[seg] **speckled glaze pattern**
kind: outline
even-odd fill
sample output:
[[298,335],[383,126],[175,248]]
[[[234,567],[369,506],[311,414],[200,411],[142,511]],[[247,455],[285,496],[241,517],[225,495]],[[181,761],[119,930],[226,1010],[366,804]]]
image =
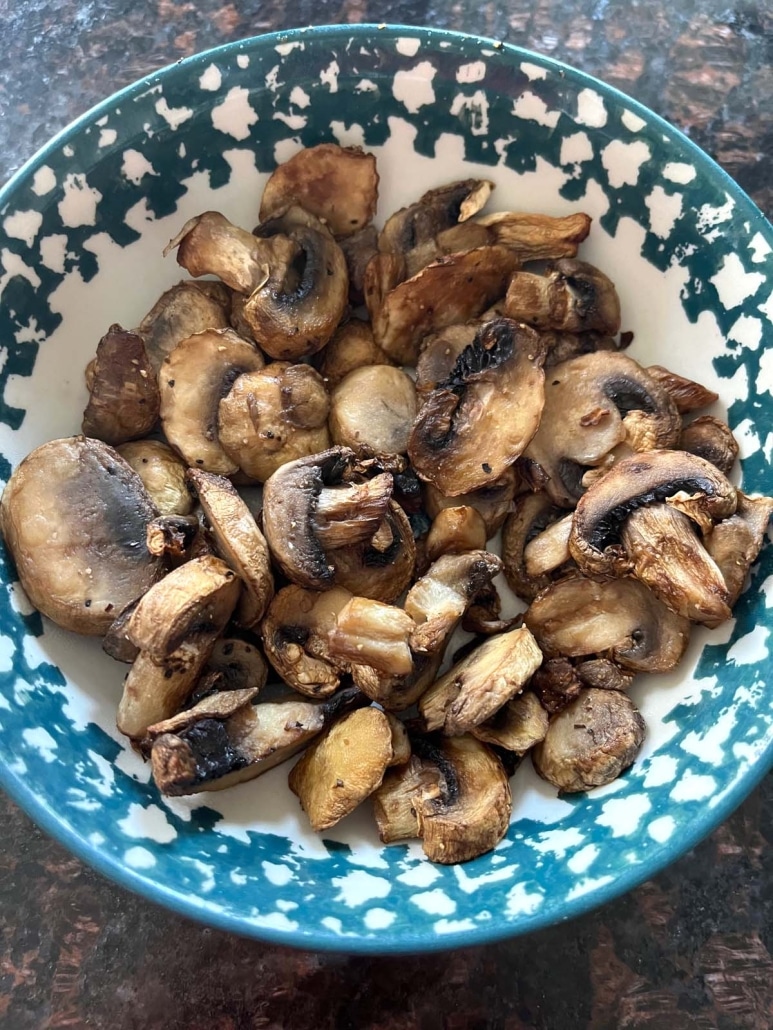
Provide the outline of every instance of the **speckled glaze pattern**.
[[[615,275],[638,356],[701,379],[717,389],[742,446],[743,483],[751,490],[773,492],[773,363],[763,343],[773,330],[773,238],[766,222],[727,177],[662,121],[595,81],[513,48],[449,35],[364,28],[264,38],[187,61],[104,104],[54,143],[12,182],[0,200],[0,331],[9,353],[0,375],[3,477],[34,444],[77,430],[84,391],[80,372],[104,326],[115,319],[132,325],[178,272],[160,260],[160,247],[185,218],[209,206],[251,225],[266,172],[300,146],[327,140],[361,144],[377,152],[383,179],[381,216],[425,188],[477,168],[496,180],[498,205],[561,213],[579,207],[594,215],[595,229],[587,255]],[[730,624],[711,635],[696,632],[684,670],[634,689],[651,731],[643,753],[630,774],[593,795],[557,800],[525,764],[513,780],[514,818],[508,835],[494,853],[455,869],[430,866],[417,845],[381,848],[364,812],[319,839],[305,829],[281,769],[226,794],[173,802],[158,797],[144,768],[112,729],[121,676],[93,642],[72,642],[31,612],[6,559],[1,570],[7,592],[0,613],[0,746],[8,788],[38,819],[99,868],[162,902],[221,926],[292,944],[374,951],[442,948],[522,932],[579,913],[633,885],[672,859],[721,820],[769,766],[773,749],[773,713],[764,687],[771,668],[768,642],[773,600],[773,548],[765,549]],[[43,409],[35,400],[57,383],[57,402]]]

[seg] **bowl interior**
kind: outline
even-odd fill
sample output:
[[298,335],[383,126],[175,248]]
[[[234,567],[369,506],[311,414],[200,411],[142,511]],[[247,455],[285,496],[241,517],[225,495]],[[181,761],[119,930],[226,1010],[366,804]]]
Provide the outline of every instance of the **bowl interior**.
[[[162,259],[162,247],[188,217],[213,208],[248,228],[255,223],[263,184],[273,167],[300,147],[326,141],[363,145],[377,155],[381,179],[379,220],[441,182],[477,174],[496,181],[492,209],[591,214],[595,223],[582,255],[611,274],[620,292],[624,328],[636,333],[631,354],[644,364],[661,363],[714,389],[741,445],[742,482],[749,491],[773,493],[773,362],[763,345],[773,331],[771,227],[723,173],[679,134],[623,96],[575,72],[511,47],[434,31],[360,26],[263,37],[188,60],[112,98],[51,143],[0,195],[0,336],[6,352],[0,375],[0,473],[5,481],[20,458],[45,440],[78,432],[86,395],[82,371],[109,324],[136,325],[163,290],[183,277],[173,258]],[[287,766],[225,793],[162,800],[143,765],[113,728],[124,669],[103,654],[97,641],[71,637],[32,612],[3,551],[0,656],[0,759],[4,784],[38,820],[102,870],[143,893],[216,924],[287,943],[375,950],[405,950],[484,941],[569,917],[620,892],[663,866],[716,824],[767,769],[773,747],[772,709],[766,697],[773,588],[773,547],[764,550],[731,621],[713,633],[695,630],[687,657],[674,674],[637,679],[632,692],[647,721],[648,739],[633,769],[605,789],[559,800],[525,762],[513,779],[514,813],[509,833],[496,851],[460,868],[432,867],[416,845],[380,847],[367,805],[321,838],[310,832],[286,783]]]

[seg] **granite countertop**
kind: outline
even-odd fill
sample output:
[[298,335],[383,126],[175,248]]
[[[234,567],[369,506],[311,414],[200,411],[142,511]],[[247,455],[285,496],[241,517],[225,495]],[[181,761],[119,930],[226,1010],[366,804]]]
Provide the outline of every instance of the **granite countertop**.
[[[773,1025],[773,778],[769,775],[737,812],[708,839],[655,879],[604,908],[567,925],[498,945],[424,957],[360,958],[296,952],[240,939],[187,922],[107,882],[45,836],[9,800],[0,798],[0,1029],[108,1027],[112,1030],[197,1030],[371,1028],[605,1030],[765,1030]],[[773,213],[773,10],[765,0],[383,0],[64,0],[0,0],[4,59],[0,72],[0,180],[4,179],[65,123],[122,85],[179,58],[232,39],[297,25],[369,20],[474,30],[566,61],[623,89],[686,131],[731,173],[770,218]]]

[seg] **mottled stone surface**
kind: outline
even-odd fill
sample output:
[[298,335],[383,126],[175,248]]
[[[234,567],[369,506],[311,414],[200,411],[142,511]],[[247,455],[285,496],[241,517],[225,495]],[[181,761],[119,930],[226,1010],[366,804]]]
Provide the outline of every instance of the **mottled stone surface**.
[[[353,958],[286,951],[198,927],[113,887],[43,835],[7,800],[0,801],[0,1029],[87,1027],[121,1030],[238,1030],[245,1028],[312,1030],[360,1028],[607,1030],[765,1030],[773,1025],[773,783],[769,776],[734,816],[709,839],[649,884],[572,924],[496,946],[418,958]],[[120,86],[180,57],[235,38],[294,25],[340,21],[392,21],[480,31],[567,61],[622,88],[688,132],[734,176],[769,216],[773,211],[773,13],[770,4],[711,0],[504,0],[297,0],[293,4],[271,0],[0,0],[4,60],[0,66],[0,180],[6,177],[69,120]]]

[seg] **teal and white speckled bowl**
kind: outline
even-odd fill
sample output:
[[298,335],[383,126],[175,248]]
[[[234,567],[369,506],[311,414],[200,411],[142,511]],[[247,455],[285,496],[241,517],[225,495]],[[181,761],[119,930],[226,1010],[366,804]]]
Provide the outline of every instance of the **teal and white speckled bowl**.
[[[595,217],[586,255],[613,275],[621,295],[625,327],[635,331],[634,357],[667,365],[716,389],[741,446],[746,489],[773,493],[773,338],[773,230],[735,184],[698,149],[659,118],[609,87],[549,60],[498,43],[437,31],[367,25],[306,30],[245,41],[179,63],[115,95],[54,139],[0,192],[0,476],[45,439],[77,433],[86,396],[82,370],[109,323],[133,325],[181,272],[161,248],[187,218],[210,207],[247,226],[255,223],[262,183],[274,166],[301,146],[329,140],[363,145],[377,154],[381,176],[381,218],[431,186],[465,175],[483,174],[497,182],[496,207],[562,214],[580,208]],[[102,654],[99,643],[66,635],[31,611],[4,552],[0,560],[0,777],[7,790],[39,823],[94,866],[133,890],[214,925],[290,945],[362,951],[421,950],[490,941],[569,918],[623,892],[669,863],[727,816],[773,761],[773,680],[769,644],[773,615],[773,547],[766,547],[731,622],[712,634],[698,631],[678,673],[637,681],[632,692],[650,727],[643,751],[631,772],[602,791],[559,800],[525,763],[513,780],[514,812],[509,834],[493,853],[455,869],[431,866],[417,845],[380,847],[366,807],[320,839],[308,830],[282,768],[227,792],[180,800],[161,799],[144,767],[113,728],[124,669]]]

